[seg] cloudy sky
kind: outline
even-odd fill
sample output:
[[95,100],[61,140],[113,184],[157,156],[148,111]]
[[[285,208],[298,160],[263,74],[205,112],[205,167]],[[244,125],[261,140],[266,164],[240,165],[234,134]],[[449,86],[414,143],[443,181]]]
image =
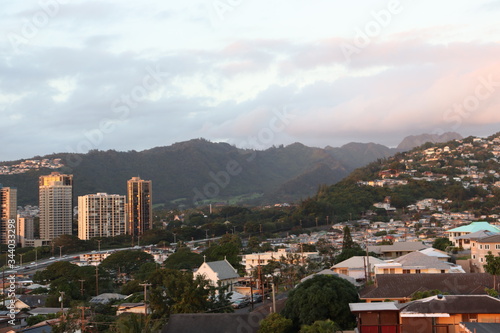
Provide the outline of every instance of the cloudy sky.
[[85,152],[91,149],[140,150],[201,137],[214,141],[223,141],[242,147],[261,149],[269,146],[299,142],[313,146],[338,146],[350,142],[376,142],[395,147],[406,135],[455,131],[465,135],[486,136],[499,131],[500,117],[500,1],[484,0],[356,1],[351,3],[327,0],[198,0],[176,1],[145,0],[141,1],[111,0],[3,0],[0,16],[0,160],[10,160],[57,152]]

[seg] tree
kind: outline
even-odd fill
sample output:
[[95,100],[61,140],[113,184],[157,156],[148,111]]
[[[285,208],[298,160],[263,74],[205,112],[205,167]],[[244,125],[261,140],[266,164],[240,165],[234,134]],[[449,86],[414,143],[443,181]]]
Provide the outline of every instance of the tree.
[[493,289],[497,290],[496,277],[498,275],[500,275],[500,256],[496,256],[496,258],[489,250],[488,255],[485,256],[486,262],[484,266],[484,268],[485,272],[491,274],[494,278],[494,282]]
[[123,273],[130,274],[138,271],[141,266],[145,263],[154,261],[153,256],[143,251],[139,250],[125,250],[113,253],[101,262],[100,267],[106,270],[118,272],[119,271]]
[[329,320],[320,321],[316,321],[311,325],[305,325],[301,327],[300,333],[333,333],[342,332],[339,326],[334,322],[328,319]]
[[433,243],[432,246],[433,248],[438,249],[445,252],[448,247],[453,245],[453,243],[447,238],[436,238]]
[[185,272],[169,269],[161,269],[152,274],[149,281],[152,285],[150,295],[150,304],[155,318],[167,318],[173,313],[189,313],[212,312],[233,312],[230,300],[230,293],[227,293],[227,286],[223,287],[219,286],[215,287],[210,285],[209,281],[202,276],[198,276],[194,280],[192,272]]
[[353,248],[358,244],[354,243],[354,242],[352,238],[349,226],[346,225],[343,230],[343,240],[342,251]]
[[203,263],[203,259],[202,255],[195,253],[191,252],[190,248],[184,247],[180,247],[177,251],[169,256],[164,262],[164,267],[170,269],[187,269],[191,270],[199,267]]
[[288,319],[277,313],[272,313],[260,322],[258,333],[286,333],[291,331],[293,323],[291,319]]
[[298,285],[295,289],[290,292],[288,299],[282,314],[293,321],[296,330],[303,325],[310,325],[318,320],[323,320],[332,319],[341,327],[345,329],[354,326],[354,316],[351,314],[348,303],[358,302],[358,295],[356,287],[349,282],[336,276],[328,275],[317,275]]
[[221,238],[218,243],[212,245],[206,250],[202,253],[206,256],[206,261],[215,261],[227,259],[227,260],[233,267],[238,268],[240,265],[240,260],[239,256],[241,251],[241,239],[236,235],[228,234],[224,234]]

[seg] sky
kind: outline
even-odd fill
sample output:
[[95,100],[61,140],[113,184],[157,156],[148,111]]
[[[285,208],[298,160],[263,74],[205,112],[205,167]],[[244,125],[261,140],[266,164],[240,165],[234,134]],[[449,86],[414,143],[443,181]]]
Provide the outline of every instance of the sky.
[[84,153],[91,149],[142,150],[197,138],[229,143],[242,148],[260,149],[297,142],[316,147],[340,146],[349,142],[374,142],[394,147],[407,135],[454,131],[464,135],[487,136],[498,132],[500,127],[500,1],[485,0],[397,1],[360,0],[351,3],[327,0],[198,0],[176,1],[145,0],[141,1],[113,0],[3,0],[0,15],[0,162],[60,152]]

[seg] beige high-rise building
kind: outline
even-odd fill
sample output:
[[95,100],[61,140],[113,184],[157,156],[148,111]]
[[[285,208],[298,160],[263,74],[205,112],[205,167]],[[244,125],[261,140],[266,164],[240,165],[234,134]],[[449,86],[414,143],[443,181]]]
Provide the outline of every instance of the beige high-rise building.
[[18,215],[17,218],[17,239],[18,243],[20,243],[22,247],[26,247],[26,240],[33,240],[34,238],[34,218],[31,216],[22,216]]
[[17,207],[17,189],[9,187],[3,187],[0,183],[0,243],[4,244],[8,244],[9,235],[13,235],[14,238],[10,237],[12,239],[16,242]]
[[72,193],[73,175],[60,174],[59,172],[53,172],[49,175],[39,177],[39,187],[40,231],[40,238],[43,240],[51,240],[61,235],[72,235],[72,220],[73,216],[72,197]]
[[125,207],[126,199],[125,195],[101,193],[78,196],[78,237],[83,240],[87,240],[96,237],[111,237],[121,235],[126,233],[126,211]]
[[127,182],[127,217],[128,221],[127,228],[127,233],[135,237],[145,233],[143,232],[152,228],[152,182],[149,180],[143,180],[139,177],[134,177]]

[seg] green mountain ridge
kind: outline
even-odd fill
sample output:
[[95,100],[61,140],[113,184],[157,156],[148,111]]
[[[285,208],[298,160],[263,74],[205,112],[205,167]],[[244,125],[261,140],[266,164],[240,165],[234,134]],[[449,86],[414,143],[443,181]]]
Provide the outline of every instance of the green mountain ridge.
[[[381,145],[353,143],[337,148],[328,147],[322,148],[309,147],[299,143],[259,150],[245,149],[238,148],[226,143],[214,143],[204,139],[195,139],[176,143],[169,146],[157,147],[142,151],[121,152],[113,150],[103,151],[93,150],[85,154],[59,153],[35,158],[62,159],[65,166],[57,171],[74,174],[74,197],[88,194],[102,192],[117,194],[126,194],[126,181],[135,176],[153,181],[153,203],[164,204],[168,207],[189,206],[211,202],[226,202],[235,197],[247,198],[244,202],[254,204],[285,202],[292,202],[314,195],[321,184],[334,184],[350,174],[353,170],[375,160],[387,157],[396,150]],[[38,205],[38,176],[55,171],[43,168],[20,174],[0,175],[0,184],[18,188],[18,205],[32,204]],[[2,162],[0,165],[8,165],[14,162]]]

